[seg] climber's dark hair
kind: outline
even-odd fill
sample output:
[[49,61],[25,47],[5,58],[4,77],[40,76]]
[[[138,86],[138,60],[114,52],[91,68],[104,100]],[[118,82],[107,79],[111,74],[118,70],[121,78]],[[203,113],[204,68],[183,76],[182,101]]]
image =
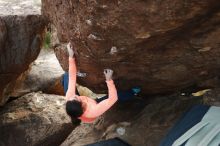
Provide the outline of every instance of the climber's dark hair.
[[66,102],[66,110],[67,114],[71,117],[71,120],[74,125],[76,125],[80,124],[81,120],[79,119],[78,119],[83,113],[82,103],[76,100],[70,100]]

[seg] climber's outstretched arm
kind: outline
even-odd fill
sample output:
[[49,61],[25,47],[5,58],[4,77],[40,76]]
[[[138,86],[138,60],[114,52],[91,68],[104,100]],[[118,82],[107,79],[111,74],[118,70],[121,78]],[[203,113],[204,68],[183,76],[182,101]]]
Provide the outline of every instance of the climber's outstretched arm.
[[77,72],[75,59],[73,49],[70,43],[69,42],[67,46],[69,57],[69,76],[68,89],[66,95],[66,100],[73,100],[71,99],[75,98],[76,81],[76,74]]
[[106,99],[102,101],[95,106],[93,108],[87,115],[88,118],[95,118],[101,115],[105,112],[111,107],[114,105],[114,104],[118,99],[117,91],[113,81],[112,78],[113,71],[110,69],[105,69],[104,72],[106,78],[106,82],[108,87],[108,93],[109,97]]

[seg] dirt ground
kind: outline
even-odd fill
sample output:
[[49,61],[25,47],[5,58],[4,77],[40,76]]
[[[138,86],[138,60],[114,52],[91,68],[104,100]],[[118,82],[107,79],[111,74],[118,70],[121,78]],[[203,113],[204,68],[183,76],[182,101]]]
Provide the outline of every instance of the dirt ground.
[[3,15],[3,16],[6,15],[25,15],[29,14],[27,15],[34,14],[32,15],[41,14],[41,0],[0,0],[0,16]]

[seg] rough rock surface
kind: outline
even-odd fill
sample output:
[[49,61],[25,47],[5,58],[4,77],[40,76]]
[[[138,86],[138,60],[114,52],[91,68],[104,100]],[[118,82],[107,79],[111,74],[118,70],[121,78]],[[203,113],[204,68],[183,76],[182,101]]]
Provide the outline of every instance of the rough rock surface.
[[1,31],[0,36],[0,53],[1,51],[4,46],[5,41],[7,36],[7,29],[4,21],[0,19],[0,33]]
[[[60,0],[44,0],[42,3],[42,11],[43,15],[47,16],[57,29],[59,40],[65,42],[71,41],[78,53],[77,56],[79,69],[83,72],[88,73],[88,76],[79,82],[84,83],[89,87],[95,89],[104,89],[105,85],[102,73],[104,68],[112,68],[115,72],[115,79],[119,89],[123,89],[138,85],[142,87],[142,91],[149,94],[170,92],[194,85],[200,84],[201,81],[218,76],[220,69],[220,5],[219,0],[203,0],[199,1],[179,0],[172,0],[158,1],[150,0],[146,1],[140,0],[121,0],[101,1],[93,0],[89,1],[83,0],[68,0],[64,1]],[[64,54],[59,56],[62,66],[66,66],[66,59]]]
[[3,146],[55,146],[61,144],[63,141],[74,128],[71,123],[69,118],[66,114],[65,109],[65,100],[63,96],[51,95],[45,94],[39,93],[31,93],[24,96],[7,104],[1,109],[0,114],[0,145]]
[[203,100],[205,104],[216,106],[220,106],[220,88],[219,87],[215,89],[209,91],[203,95]]
[[[46,23],[45,19],[39,15],[23,15],[15,16],[12,15],[8,16],[0,16],[0,30],[2,31],[0,34],[0,83],[1,81],[0,90],[0,105],[4,104],[7,100],[10,93],[13,89],[17,78],[25,71],[29,68],[29,64],[34,61],[37,57],[40,51],[41,45],[43,38],[43,34]],[[5,27],[8,29],[5,32]]]
[[[181,94],[175,94],[175,95],[159,97],[155,98],[147,105],[141,110],[137,111],[137,107],[141,108],[140,107],[140,103],[137,104],[137,106],[125,105],[130,108],[124,108],[116,107],[111,111],[107,113],[104,117],[92,125],[83,124],[76,128],[62,144],[61,146],[80,146],[115,137],[119,137],[127,142],[133,146],[158,146],[160,142],[167,132],[169,128],[173,126],[175,122],[181,115],[184,112],[193,105],[197,104],[202,102],[202,97],[184,96],[179,95]],[[136,108],[136,112],[134,111]]]

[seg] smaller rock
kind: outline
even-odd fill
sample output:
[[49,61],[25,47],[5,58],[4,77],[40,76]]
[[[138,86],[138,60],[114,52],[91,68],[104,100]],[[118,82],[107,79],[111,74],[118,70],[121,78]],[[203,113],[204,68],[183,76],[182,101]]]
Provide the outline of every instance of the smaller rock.
[[122,127],[120,127],[116,129],[116,132],[121,136],[125,134],[125,129]]
[[185,96],[187,94],[185,93],[181,93],[181,96]]
[[87,73],[83,73],[78,71],[77,74],[78,77],[86,77],[87,75]]
[[[4,105],[7,101],[11,94],[14,90],[16,83],[19,83],[20,79],[19,78],[24,75],[21,75],[28,70],[30,64],[36,59],[39,54],[41,47],[41,45],[43,38],[44,29],[47,23],[44,17],[40,15],[31,15],[27,13],[24,15],[19,16],[19,14],[13,15],[1,16],[0,29],[0,68],[0,106]],[[11,5],[16,6],[17,2],[10,2],[6,1],[7,7]],[[4,23],[7,29],[7,33],[4,27]],[[0,13],[5,13],[3,9]]]
[[93,34],[91,34],[87,37],[90,39],[97,40],[102,40],[102,39],[98,37]]
[[113,46],[110,51],[111,56],[112,55],[118,52],[117,47]]
[[90,20],[86,20],[86,23],[91,26],[92,25],[92,21]]
[[19,98],[19,99],[13,101],[6,105],[0,112],[0,135],[1,139],[0,141],[0,145],[15,146],[28,146],[32,145],[37,146],[43,146],[60,145],[65,138],[67,137],[74,127],[71,122],[69,117],[66,115],[65,108],[65,98],[62,96],[43,94],[39,92],[37,93],[31,93]]
[[198,50],[198,52],[206,52],[211,50],[213,48],[211,47],[207,46],[209,47],[205,47],[203,48]]
[[102,5],[101,7],[104,9],[108,7],[107,5]]
[[137,39],[146,39],[151,37],[151,34],[148,32],[143,32],[135,36]]

